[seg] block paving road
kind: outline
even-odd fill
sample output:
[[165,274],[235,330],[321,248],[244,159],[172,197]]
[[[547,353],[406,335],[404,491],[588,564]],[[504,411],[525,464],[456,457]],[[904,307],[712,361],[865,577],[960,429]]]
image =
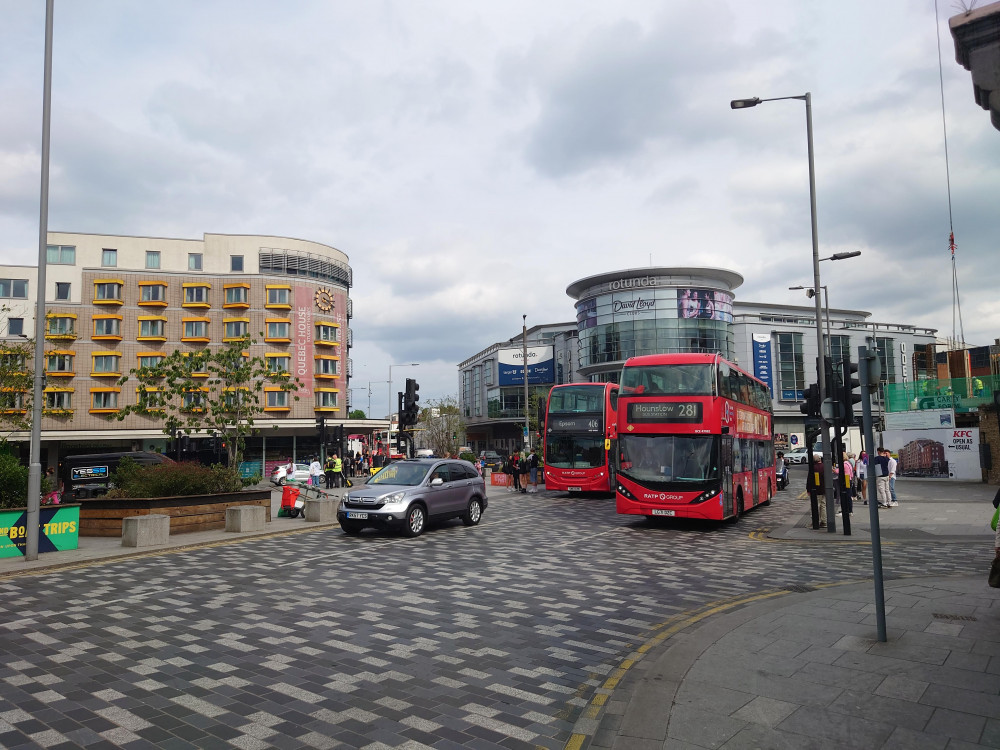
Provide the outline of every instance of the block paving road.
[[[805,506],[792,491],[780,493],[773,505],[747,513],[737,524],[655,523],[615,515],[613,498],[570,498],[553,492],[519,496],[492,487],[489,508],[478,528],[450,521],[413,540],[371,532],[351,539],[336,527],[0,579],[4,610],[0,618],[0,746],[11,748],[457,748],[563,748],[598,688],[628,654],[685,613],[759,592],[808,590],[817,585],[861,580],[871,575],[870,546],[846,540],[826,544],[766,540],[754,530],[795,522]],[[929,541],[884,546],[885,577],[968,574],[982,566],[983,544]]]

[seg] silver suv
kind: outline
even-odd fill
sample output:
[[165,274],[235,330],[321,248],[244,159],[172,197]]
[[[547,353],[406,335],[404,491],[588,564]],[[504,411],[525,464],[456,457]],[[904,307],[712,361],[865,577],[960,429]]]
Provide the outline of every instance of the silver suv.
[[354,536],[366,527],[385,529],[401,529],[406,536],[415,537],[423,533],[429,519],[439,520],[460,517],[466,526],[478,525],[487,504],[484,480],[470,462],[458,460],[424,459],[410,459],[391,463],[374,475],[363,485],[350,489],[343,497],[337,511],[338,520],[344,532]]

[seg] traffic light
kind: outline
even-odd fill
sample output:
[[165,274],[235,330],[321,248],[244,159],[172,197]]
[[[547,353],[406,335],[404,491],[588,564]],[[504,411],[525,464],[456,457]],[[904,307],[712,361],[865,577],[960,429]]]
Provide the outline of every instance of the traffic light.
[[316,427],[320,445],[326,445],[326,420],[325,416],[316,416]]
[[419,417],[419,408],[417,404],[419,400],[419,385],[415,379],[407,378],[406,380],[405,391],[403,401],[403,408],[400,415],[401,423],[407,426],[412,426],[416,425]]
[[344,433],[344,424],[338,424],[334,429],[334,440],[338,453],[343,453]]
[[800,405],[800,411],[808,416],[812,418],[820,418],[821,412],[822,397],[820,393],[819,384],[810,384],[804,393],[805,403]]
[[858,365],[851,362],[849,351],[845,352],[842,362],[842,383],[840,393],[843,415],[843,423],[845,427],[853,424],[855,420],[853,409],[854,404],[860,403],[862,399],[860,392],[855,392],[855,389],[860,389],[861,385],[858,376]]

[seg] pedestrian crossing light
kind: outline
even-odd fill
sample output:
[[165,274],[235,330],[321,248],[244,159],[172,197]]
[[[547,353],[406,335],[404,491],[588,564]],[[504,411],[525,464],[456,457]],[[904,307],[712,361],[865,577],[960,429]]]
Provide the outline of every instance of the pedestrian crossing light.
[[800,405],[800,411],[809,417],[818,419],[821,415],[822,396],[820,392],[819,385],[814,383],[807,388],[804,393],[805,399],[805,403]]

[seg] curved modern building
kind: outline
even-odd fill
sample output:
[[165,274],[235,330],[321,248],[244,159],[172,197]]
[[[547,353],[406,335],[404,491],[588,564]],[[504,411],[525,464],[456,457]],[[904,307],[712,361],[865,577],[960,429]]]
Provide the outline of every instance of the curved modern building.
[[[542,404],[551,385],[573,382],[617,381],[626,358],[639,355],[681,352],[718,353],[767,383],[773,396],[776,446],[783,447],[804,436],[804,417],[800,409],[808,383],[816,381],[817,346],[815,305],[735,301],[735,292],[744,282],[742,274],[726,269],[686,267],[649,267],[611,271],[580,279],[567,286],[567,294],[575,301],[576,321],[539,324],[527,330],[528,357],[537,357],[529,368],[518,366],[522,343],[520,330],[509,341],[492,344],[459,364],[460,407],[467,426],[468,442],[475,449],[520,450],[525,416],[523,369],[529,384],[529,422],[537,419],[530,404]],[[934,376],[934,330],[898,323],[876,322],[868,311],[828,308],[824,320],[826,346],[835,360],[873,342],[882,366],[882,382],[888,385]]]
[[678,352],[718,352],[730,359],[734,357],[733,308],[734,291],[744,282],[742,275],[725,269],[676,267],[649,267],[603,273],[575,281],[567,287],[567,294],[575,300],[579,345],[579,373],[588,380],[616,380],[626,358],[639,355]]
[[[293,396],[276,387],[263,387],[261,433],[247,442],[247,457],[261,461],[264,473],[290,457],[318,453],[317,418],[327,419],[330,425],[343,424],[348,417],[351,369],[352,270],[346,253],[323,243],[286,237],[205,233],[201,239],[188,239],[49,232],[45,290],[38,289],[36,266],[0,265],[0,326],[6,328],[0,342],[38,334],[45,337],[46,379],[41,438],[51,466],[56,455],[136,449],[168,451],[161,421],[134,413],[119,421],[121,408],[136,401],[136,381],[119,382],[136,368],[153,365],[175,351],[198,352],[250,335],[256,339],[249,353],[265,359],[271,372],[293,374],[301,384]],[[36,295],[45,296],[47,319],[37,332],[33,323]],[[12,405],[26,414],[23,402]]]

